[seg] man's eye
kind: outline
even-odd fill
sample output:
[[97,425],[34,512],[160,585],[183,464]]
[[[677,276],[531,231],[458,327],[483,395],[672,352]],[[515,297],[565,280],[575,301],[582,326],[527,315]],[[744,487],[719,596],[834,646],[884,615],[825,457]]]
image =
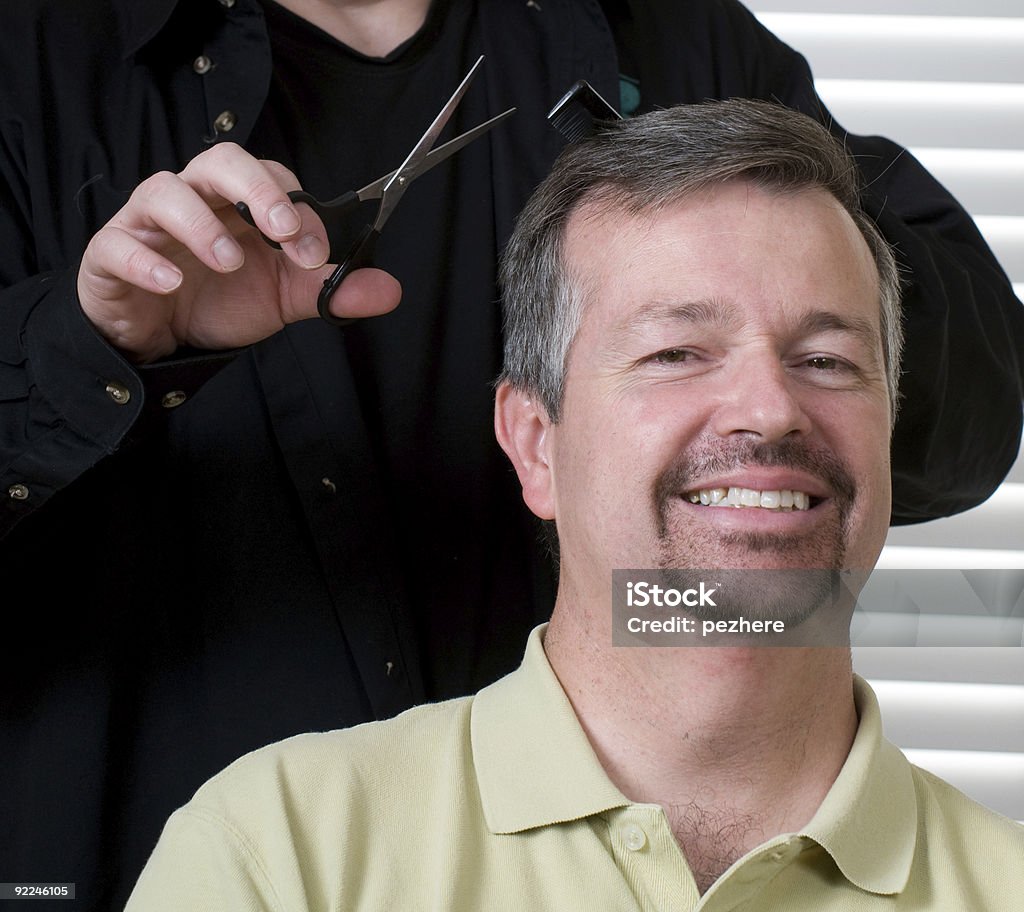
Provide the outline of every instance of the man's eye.
[[660,363],[674,364],[692,360],[694,356],[693,352],[681,349],[672,349],[660,352],[654,356],[654,360]]
[[841,366],[838,360],[834,358],[823,356],[818,356],[808,359],[807,364],[817,370],[826,371],[834,371],[839,370]]

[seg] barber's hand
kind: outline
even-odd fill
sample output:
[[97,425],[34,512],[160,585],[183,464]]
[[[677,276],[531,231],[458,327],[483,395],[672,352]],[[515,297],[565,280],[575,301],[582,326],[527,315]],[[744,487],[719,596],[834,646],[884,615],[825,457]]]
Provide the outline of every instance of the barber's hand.
[[[292,205],[285,194],[300,187],[294,175],[280,164],[255,159],[237,145],[224,142],[198,155],[180,174],[158,173],[140,184],[124,207],[93,237],[84,254],[77,285],[82,310],[110,342],[136,362],[145,363],[173,353],[180,344],[209,349],[234,348],[264,339],[288,323],[317,315],[316,301],[322,282],[332,269],[324,266],[329,250],[324,226],[309,207]],[[338,316],[373,316],[395,308],[402,292],[396,279],[377,269],[361,269],[348,276],[332,299],[331,311]],[[260,230],[282,245],[283,253],[272,248],[237,213],[233,203],[245,200]]]

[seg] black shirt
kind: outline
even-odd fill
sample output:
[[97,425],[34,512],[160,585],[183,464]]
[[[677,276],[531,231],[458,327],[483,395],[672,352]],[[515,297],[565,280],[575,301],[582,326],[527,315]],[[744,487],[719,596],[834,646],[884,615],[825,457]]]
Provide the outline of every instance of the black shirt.
[[[518,211],[561,146],[544,114],[574,80],[585,77],[613,102],[617,96],[616,40],[627,51],[640,83],[641,107],[735,95],[772,98],[824,117],[804,63],[733,2],[641,3],[611,9],[614,32],[596,2],[499,0],[453,5],[438,34],[435,20],[391,62],[337,57],[347,77],[372,80],[377,105],[393,90],[402,113],[341,107],[363,102],[340,84],[324,115],[288,126],[280,121],[292,108],[267,99],[301,83],[276,84],[262,6],[252,0],[33,0],[11,6],[0,34],[0,61],[11,78],[0,83],[0,282],[0,564],[9,650],[0,668],[0,871],[5,881],[76,881],[79,910],[120,907],[167,817],[207,777],[247,750],[291,734],[391,715],[414,702],[476,689],[516,664],[526,631],[551,608],[551,582],[513,474],[492,442],[489,384],[497,372],[500,335],[493,263]],[[179,169],[212,142],[229,140],[285,155],[316,193],[335,194],[394,168],[478,53],[488,56],[455,130],[517,104],[517,115],[412,188],[388,226],[381,257],[405,283],[405,302],[396,314],[341,330],[308,320],[238,354],[188,354],[137,371],[92,330],[74,299],[76,265],[89,239],[149,173]],[[908,267],[908,397],[894,445],[895,516],[903,521],[940,515],[977,503],[997,485],[1016,455],[1020,429],[1022,317],[1008,283],[965,214],[911,158],[881,139],[849,139],[872,185],[868,201]],[[429,72],[406,99],[390,68]],[[336,117],[363,118],[340,137]],[[184,391],[185,404],[165,409],[164,396]],[[448,40],[456,47],[443,61],[433,57]]]
[[[394,313],[335,332],[316,326],[314,332],[345,351],[305,366],[313,382],[325,388],[354,383],[374,465],[382,479],[382,505],[393,536],[394,576],[415,627],[427,693],[436,698],[464,694],[514,660],[497,641],[481,648],[482,631],[467,629],[455,605],[493,606],[493,611],[509,611],[516,626],[537,617],[530,602],[515,590],[533,572],[514,542],[528,532],[530,522],[517,502],[514,478],[489,429],[493,398],[490,381],[500,370],[500,331],[496,284],[496,245],[489,145],[480,141],[415,182],[391,218],[377,248],[377,263],[402,281],[404,302]],[[382,61],[366,58],[275,3],[265,4],[275,65],[267,101],[248,143],[254,154],[286,163],[309,191],[325,199],[365,184],[398,166],[481,52],[478,18],[467,0],[437,0],[419,33]],[[499,76],[485,65],[439,142],[489,118],[487,86]],[[374,217],[375,205],[368,204],[349,234]],[[465,568],[495,566],[494,574],[478,574]],[[358,125],[373,125],[371,142]]]

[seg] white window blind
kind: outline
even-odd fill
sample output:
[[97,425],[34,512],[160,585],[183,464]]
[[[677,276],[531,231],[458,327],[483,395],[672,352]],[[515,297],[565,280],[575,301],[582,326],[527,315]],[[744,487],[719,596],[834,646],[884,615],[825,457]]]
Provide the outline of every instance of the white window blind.
[[[1024,2],[1017,0],[879,0],[748,0],[747,4],[770,30],[806,56],[814,72],[817,90],[836,119],[851,132],[886,135],[909,148],[969,210],[1012,281],[1018,297],[1024,297]],[[983,803],[1015,819],[1024,820],[1024,647],[859,647],[854,650],[854,666],[877,690],[888,736],[905,750],[912,761],[938,774]],[[1024,456],[989,502],[960,516],[891,530],[880,564],[884,567],[1001,568],[1024,579]]]

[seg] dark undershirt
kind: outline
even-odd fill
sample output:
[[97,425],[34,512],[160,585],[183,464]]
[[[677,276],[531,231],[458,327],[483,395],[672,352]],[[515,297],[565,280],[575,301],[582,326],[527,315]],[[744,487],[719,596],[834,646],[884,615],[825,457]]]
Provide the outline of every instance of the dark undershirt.
[[[500,335],[489,141],[481,139],[415,182],[389,220],[377,248],[377,263],[401,280],[404,300],[396,312],[338,330],[325,326],[347,353],[376,459],[390,497],[398,557],[392,565],[404,568],[430,698],[466,692],[490,676],[490,657],[506,653],[491,642],[502,634],[482,621],[534,610],[528,605],[503,604],[506,579],[525,574],[521,545],[525,513],[509,465],[493,440],[491,382],[500,369]],[[464,0],[436,0],[421,31],[384,59],[371,59],[350,49],[321,30],[268,0],[265,4],[274,58],[274,76],[268,101],[248,145],[257,156],[281,161],[296,173],[303,187],[324,200],[361,186],[399,166],[481,52],[472,5]],[[438,143],[498,113],[486,108],[486,62]],[[319,384],[344,383],[345,357],[336,363],[315,365]],[[353,232],[375,216],[375,204],[366,204]]]

